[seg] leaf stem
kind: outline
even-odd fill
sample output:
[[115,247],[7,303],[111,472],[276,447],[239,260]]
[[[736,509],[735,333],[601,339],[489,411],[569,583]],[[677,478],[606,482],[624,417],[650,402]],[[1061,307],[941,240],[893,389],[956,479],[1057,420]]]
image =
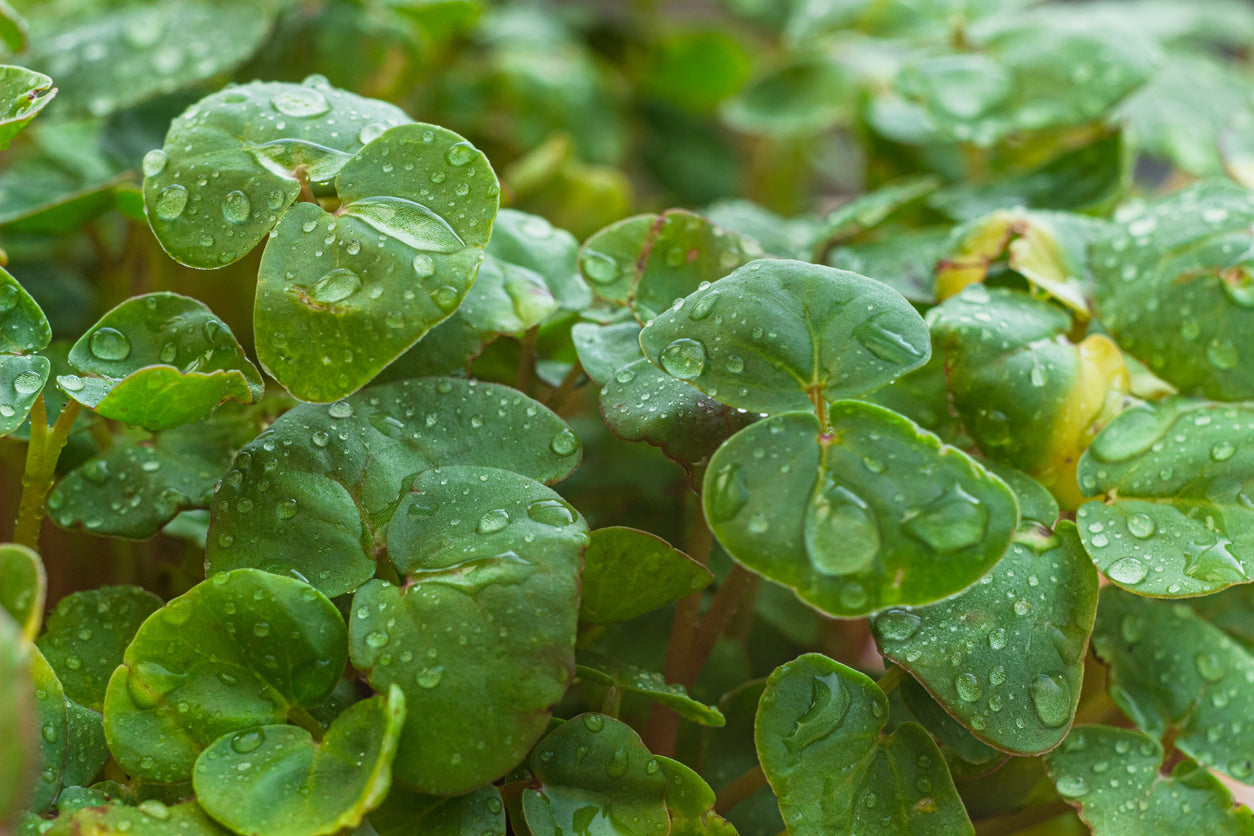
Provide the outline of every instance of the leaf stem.
[[290,707],[287,718],[300,727],[310,732],[315,741],[321,741],[325,733],[324,727],[304,708],[298,704],[294,704]]
[[519,391],[530,396],[534,380],[534,375],[536,356],[536,346],[538,334],[538,326],[527,330],[522,336],[521,341],[522,348],[519,359],[515,387]]
[[896,664],[888,668],[883,676],[880,677],[876,684],[884,694],[888,694],[898,686],[904,677],[904,669]]
[[623,696],[623,690],[616,685],[612,685],[607,688],[603,702],[601,713],[617,719],[620,715]]
[[820,388],[816,386],[807,391],[814,406],[822,432],[828,432],[829,426],[827,408],[827,403]]
[[584,377],[584,371],[580,362],[576,360],[559,385],[548,397],[545,402],[545,406],[555,412],[559,411],[569,396]]
[[761,764],[755,765],[725,785],[717,794],[713,808],[717,814],[723,815],[751,796],[768,783]]
[[718,639],[723,634],[742,604],[761,582],[761,576],[749,571],[738,564],[734,564],[724,581],[717,589],[708,609],[701,618],[689,650],[687,665],[679,681],[687,687],[691,687],[703,670]]
[[37,551],[40,527],[45,511],[45,500],[53,485],[56,464],[68,438],[71,429],[82,408],[78,401],[69,399],[50,430],[47,425],[47,414],[45,401],[42,394],[34,404],[30,417],[31,429],[17,519],[15,524],[14,541]]

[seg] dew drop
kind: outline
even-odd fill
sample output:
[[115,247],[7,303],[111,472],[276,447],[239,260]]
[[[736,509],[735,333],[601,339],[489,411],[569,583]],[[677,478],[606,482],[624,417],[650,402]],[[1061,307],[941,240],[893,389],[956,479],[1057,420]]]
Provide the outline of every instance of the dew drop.
[[261,746],[264,741],[264,731],[259,728],[238,733],[232,737],[230,746],[236,753],[243,754],[248,754],[254,752]]
[[456,289],[450,286],[445,285],[437,288],[431,293],[431,298],[438,308],[446,313],[451,312],[457,308],[461,300],[459,295]]
[[352,405],[346,399],[332,403],[328,408],[328,413],[332,418],[341,419],[348,418],[352,416],[354,412]]
[[604,718],[601,714],[590,713],[583,716],[583,723],[586,729],[593,733],[599,733],[604,727]]
[[455,167],[462,167],[470,163],[478,153],[470,143],[462,141],[453,145],[445,152],[445,159],[448,164]]
[[698,299],[689,313],[689,319],[693,321],[699,321],[707,318],[719,301],[719,294],[716,292],[710,292]]
[[922,624],[922,619],[916,614],[901,609],[887,610],[875,618],[874,623],[875,629],[885,638],[891,641],[905,641],[913,637],[918,631]]
[[291,87],[274,96],[271,102],[273,108],[279,113],[289,117],[302,118],[317,116],[327,112],[331,108],[325,97],[315,90],[301,87]]
[[683,380],[691,380],[700,376],[705,369],[706,359],[705,347],[699,341],[689,338],[681,338],[672,342],[663,349],[659,359],[664,370],[673,377]]
[[974,674],[968,672],[957,675],[954,680],[954,687],[960,699],[966,702],[974,702],[980,699],[983,694],[983,687],[979,680]]
[[568,456],[574,454],[580,447],[579,440],[573,431],[568,428],[564,428],[554,435],[550,443],[550,448],[553,453],[562,456]]
[[336,268],[319,279],[311,289],[311,296],[315,301],[326,304],[336,303],[344,300],[355,294],[362,286],[362,281],[360,276],[352,270],[345,268]]
[[146,153],[142,161],[142,171],[145,177],[154,177],[158,175],[165,169],[168,159],[166,153],[161,149],[153,149]]
[[510,521],[510,515],[505,509],[501,508],[487,511],[479,519],[476,529],[477,533],[482,534],[489,534],[501,531],[509,525]]
[[390,636],[387,632],[380,630],[375,630],[368,632],[365,638],[366,645],[376,649],[386,646],[390,641]]
[[1138,559],[1134,557],[1126,557],[1117,561],[1106,570],[1107,576],[1112,580],[1121,584],[1135,585],[1144,580],[1148,573],[1148,568]]
[[296,499],[288,497],[279,500],[275,508],[275,513],[278,518],[285,520],[293,518],[298,513],[298,504]]
[[431,689],[437,687],[441,682],[444,672],[444,667],[437,665],[419,670],[415,676],[415,681],[418,686],[425,689]]
[[528,506],[527,511],[529,517],[536,522],[553,527],[562,527],[573,524],[576,520],[576,516],[572,508],[562,500],[554,499],[545,499],[533,502]]
[[16,393],[23,396],[29,396],[39,391],[43,384],[43,378],[38,373],[31,371],[25,371],[16,375],[12,383],[13,388]]
[[103,327],[96,330],[89,339],[89,346],[91,353],[101,360],[110,361],[119,361],[124,360],[129,356],[131,349],[130,341],[126,336],[116,329],[109,327]]
[[952,490],[924,508],[915,516],[906,522],[904,528],[910,536],[943,553],[958,551],[976,545],[984,538],[988,523],[988,513],[979,500],[967,493],[960,486],[955,486]]
[[617,261],[609,255],[595,251],[585,251],[580,260],[580,268],[591,284],[604,286],[613,282],[620,276],[620,268]]
[[881,543],[878,524],[867,503],[862,498],[829,478],[827,485],[816,494],[807,508],[804,523],[804,538],[809,559],[816,570],[824,575],[841,575],[863,571],[871,566],[880,553]]
[[1049,674],[1042,673],[1037,675],[1028,687],[1030,697],[1040,722],[1047,727],[1054,728],[1062,726],[1071,718],[1071,690],[1063,674],[1059,673]]
[[154,210],[158,218],[168,221],[176,219],[184,212],[188,199],[188,190],[180,184],[173,184],[163,189],[155,199]]
[[248,220],[251,209],[250,199],[243,191],[233,190],[224,197],[221,209],[224,219],[228,222],[234,224],[242,224]]
[[1137,513],[1130,516],[1127,521],[1127,526],[1129,533],[1140,539],[1146,539],[1152,536],[1155,532],[1156,527],[1152,518],[1145,514],[1141,513]]
[[428,278],[435,274],[435,262],[431,255],[423,254],[418,254],[412,261],[412,267],[418,279],[423,279]]

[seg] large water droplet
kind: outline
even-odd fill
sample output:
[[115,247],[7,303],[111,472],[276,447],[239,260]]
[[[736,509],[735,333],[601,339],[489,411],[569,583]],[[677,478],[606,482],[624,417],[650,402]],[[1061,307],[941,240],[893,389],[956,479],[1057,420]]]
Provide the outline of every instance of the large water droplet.
[[561,527],[573,524],[577,518],[572,508],[562,500],[552,499],[546,499],[533,502],[527,507],[528,516],[533,520],[542,524],[554,527]]
[[915,516],[906,521],[904,528],[909,535],[940,552],[949,553],[973,546],[981,542],[985,535],[988,523],[988,512],[976,498],[967,493],[959,486],[955,486],[952,490],[931,503]]
[[130,354],[131,346],[128,338],[118,330],[110,327],[102,327],[93,332],[89,340],[89,346],[91,353],[101,360],[112,361],[118,361],[125,360]]
[[248,754],[255,751],[261,746],[264,741],[264,732],[262,728],[258,728],[235,734],[231,740],[231,748],[236,752],[240,754]]
[[509,525],[510,521],[510,515],[504,508],[486,511],[481,517],[476,528],[477,533],[482,534],[489,534],[501,531]]
[[162,149],[153,149],[146,153],[142,161],[142,171],[145,177],[154,177],[160,174],[165,168],[168,161],[168,157]]
[[916,614],[900,609],[894,609],[883,612],[875,618],[874,625],[877,631],[885,638],[891,641],[905,641],[916,635],[922,624],[922,619]]
[[885,312],[876,315],[857,326],[853,332],[854,338],[876,357],[886,362],[903,366],[915,364],[925,356],[925,352],[913,344],[904,336],[888,324],[899,317],[894,313]]
[[1214,339],[1207,345],[1206,354],[1209,361],[1216,368],[1222,370],[1229,370],[1235,368],[1240,359],[1238,350],[1230,340],[1222,339]]
[[816,570],[825,575],[841,575],[863,571],[870,567],[880,553],[881,543],[878,523],[866,502],[844,486],[837,484],[829,478],[828,483],[811,500],[804,519],[804,536],[808,557]]
[[607,776],[615,779],[620,778],[626,774],[629,764],[629,756],[624,748],[618,748],[611,756],[610,761],[606,764],[605,771]]
[[296,499],[289,497],[278,500],[276,504],[275,509],[275,513],[278,518],[284,520],[293,518],[298,513],[298,503]]
[[1117,561],[1106,570],[1107,577],[1119,584],[1135,585],[1144,580],[1148,573],[1148,568],[1138,559],[1134,557],[1126,557]]
[[1056,788],[1060,795],[1073,798],[1081,797],[1085,795],[1089,792],[1089,788],[1086,782],[1082,777],[1068,774],[1059,775],[1055,783]]
[[456,309],[460,303],[461,299],[456,289],[450,286],[445,285],[436,288],[431,294],[431,298],[438,308],[447,313]]
[[1147,408],[1133,408],[1123,413],[1094,439],[1090,449],[1095,457],[1106,462],[1117,462],[1129,459],[1146,451],[1166,434],[1174,419],[1173,411],[1166,409],[1154,410]]
[[39,391],[43,384],[43,378],[38,373],[31,371],[24,371],[15,376],[12,385],[15,392],[20,395],[25,396],[31,395]]
[[973,674],[968,672],[957,675],[954,680],[954,687],[960,699],[966,702],[974,702],[980,699],[983,694],[983,687],[979,679]]
[[349,205],[346,214],[359,218],[384,234],[396,239],[415,250],[439,253],[452,253],[462,250],[466,246],[448,222],[425,206],[401,198],[385,197],[374,197],[355,201]]
[[610,284],[620,276],[620,268],[617,261],[609,255],[594,250],[586,250],[582,255],[580,261],[580,267],[585,276],[592,284],[604,286]]
[[716,292],[710,292],[696,300],[688,315],[690,319],[694,321],[699,321],[707,318],[719,301],[719,294]]
[[412,261],[412,267],[418,279],[423,279],[428,278],[435,273],[435,264],[434,260],[430,255],[424,254],[418,254]]
[[594,733],[599,733],[604,727],[604,718],[601,714],[590,713],[583,716],[583,724],[588,731]]
[[444,674],[444,666],[435,665],[437,666],[427,667],[420,669],[415,676],[415,681],[418,686],[425,689],[431,689],[437,687],[440,683]]
[[712,521],[721,522],[729,520],[736,516],[749,500],[749,492],[745,483],[742,468],[738,465],[727,465],[720,468],[715,474],[711,490],[705,501]]
[[1226,671],[1223,662],[1220,657],[1213,653],[1207,652],[1202,652],[1195,655],[1194,660],[1195,666],[1200,676],[1207,681],[1213,683],[1218,682],[1223,679]]
[[1155,532],[1156,527],[1152,518],[1145,514],[1141,513],[1137,513],[1130,516],[1127,520],[1127,526],[1129,533],[1140,539],[1146,539],[1152,536]]
[[1242,583],[1249,580],[1241,562],[1229,549],[1233,542],[1227,538],[1219,536],[1214,543],[1206,544],[1189,543],[1184,549],[1187,560],[1184,573],[1190,577],[1210,583]]
[[249,219],[251,208],[250,200],[244,192],[239,190],[233,190],[224,197],[221,209],[224,219],[233,224],[242,224]]
[[278,112],[286,116],[300,118],[317,116],[327,112],[331,108],[325,97],[315,90],[301,87],[291,87],[273,96],[271,103],[273,108]]
[[1071,717],[1071,690],[1064,675],[1060,673],[1053,674],[1038,674],[1028,687],[1030,697],[1040,722],[1047,727],[1054,728],[1064,725]]
[[156,198],[154,204],[154,210],[158,218],[168,221],[178,218],[183,212],[186,206],[188,198],[188,190],[180,184],[173,184],[163,189]]
[[561,429],[553,438],[550,443],[550,448],[555,454],[563,456],[569,456],[576,452],[579,448],[579,440],[573,431],[569,429]]
[[362,279],[358,274],[348,268],[336,268],[319,279],[312,288],[310,295],[315,301],[326,304],[336,303],[344,300],[355,294],[362,286]]
[[817,676],[811,678],[811,700],[809,706],[797,719],[792,730],[782,739],[791,753],[798,754],[808,747],[830,736],[843,722],[852,701],[838,674],[832,673],[821,677]]
[[699,341],[689,338],[681,338],[672,342],[663,349],[659,357],[662,368],[673,377],[683,380],[691,380],[699,377],[705,368],[706,360],[705,348]]

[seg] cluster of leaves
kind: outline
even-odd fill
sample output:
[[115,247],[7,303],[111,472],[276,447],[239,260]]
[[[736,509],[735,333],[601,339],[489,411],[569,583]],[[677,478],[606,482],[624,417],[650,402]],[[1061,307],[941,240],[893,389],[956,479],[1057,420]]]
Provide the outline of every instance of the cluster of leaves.
[[690,18],[644,2],[598,16],[528,3],[467,0],[13,0],[0,3],[0,39],[14,59],[0,74],[0,242],[0,512],[16,524],[0,551],[0,832],[150,836],[490,836],[828,836],[841,833],[1254,834],[1254,816],[1232,797],[1254,781],[1254,347],[1254,87],[1244,57],[1254,42],[1254,12],[1237,0],[1035,3],[1030,0],[730,0]]

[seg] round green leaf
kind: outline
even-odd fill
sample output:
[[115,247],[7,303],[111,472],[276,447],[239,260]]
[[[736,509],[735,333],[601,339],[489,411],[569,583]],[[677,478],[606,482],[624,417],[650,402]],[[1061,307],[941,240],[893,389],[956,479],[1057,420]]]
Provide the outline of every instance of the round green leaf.
[[79,809],[68,815],[59,816],[46,832],[44,836],[73,836],[125,834],[129,836],[230,836],[231,832],[214,822],[194,800],[168,806],[160,801],[152,799],[141,802],[137,807],[116,802]]
[[541,275],[530,269],[518,266],[489,255],[485,259],[471,288],[452,318],[461,318],[480,335],[481,344],[500,334],[517,335],[539,325],[559,308],[560,304]]
[[[583,714],[568,720],[544,738],[531,754],[531,769],[540,787],[524,789],[522,805],[526,823],[534,836],[559,836],[572,833],[603,832],[623,836],[653,836],[667,830],[669,819],[665,802],[667,779],[658,762],[630,726],[601,714]],[[599,824],[597,832],[588,829]]]
[[588,540],[585,522],[557,494],[527,476],[489,468],[447,466],[420,475],[392,518],[386,545],[393,564],[406,581],[402,588],[378,580],[365,583],[355,596],[349,625],[352,662],[377,689],[397,685],[405,692],[409,711],[394,771],[397,781],[424,793],[457,795],[500,777],[520,761],[547,726],[550,709],[562,696],[573,675],[580,558]]
[[12,433],[22,425],[35,401],[40,396],[48,377],[51,366],[47,358],[28,354],[44,349],[51,340],[51,328],[43,312],[25,289],[7,271],[0,267],[0,437]]
[[369,815],[370,824],[380,836],[412,836],[416,830],[424,836],[506,836],[506,815],[500,791],[494,786],[488,785],[462,796],[452,797],[430,796],[409,792],[398,786],[393,787],[380,807]]
[[109,754],[103,732],[101,715],[67,698],[56,675],[37,648],[29,649],[30,677],[34,686],[36,718],[40,732],[41,769],[29,808],[39,813],[51,806],[63,788],[90,784],[107,761]]
[[61,600],[48,616],[45,632],[38,639],[38,646],[58,676],[68,697],[85,706],[98,711],[102,709],[108,680],[123,659],[126,648],[145,619],[162,606],[161,599],[136,586],[110,586],[70,594]]
[[[1201,833],[1219,836],[1248,836],[1254,832],[1254,815],[1249,808],[1235,804],[1231,793],[1218,779],[1187,758],[1175,764],[1169,775],[1163,774],[1163,748],[1158,742],[1134,730],[1102,726],[1086,726],[1075,729],[1059,749],[1049,754],[1044,763],[1060,795],[1077,809],[1081,818],[1096,836],[1138,836],[1145,833]],[[1118,778],[1109,773],[1112,759],[1119,763]]]
[[671,819],[670,836],[737,836],[737,831],[729,822],[714,812],[715,793],[701,776],[682,762],[659,756],[655,758],[667,778],[666,805]]
[[360,388],[457,308],[474,281],[499,208],[499,184],[485,156],[460,136],[433,125],[410,123],[382,132],[339,169],[333,187],[342,204],[332,215],[313,203],[301,203],[283,216],[260,264],[254,315],[259,360],[264,368],[298,397],[319,403],[341,398]]
[[872,629],[882,653],[914,675],[947,710],[979,739],[1013,754],[1034,754],[1054,748],[1066,734],[1080,696],[1085,654],[1097,604],[1098,577],[1084,554],[1073,524],[1063,521],[1052,535],[1037,526],[1025,526],[1000,562],[982,580],[950,598],[924,607],[888,609],[872,618]]
[[672,376],[686,381],[729,406],[770,413],[809,408],[812,391],[829,401],[862,395],[925,363],[930,355],[930,341],[923,320],[903,297],[879,282],[845,271],[788,260],[757,260],[706,288],[693,292],[682,302],[654,318],[641,332],[641,344],[648,359]]
[[1254,398],[1254,384],[1246,371],[1254,360],[1254,262],[1249,255],[1254,219],[1254,198],[1248,190],[1232,182],[1215,180],[1197,184],[1145,207],[1143,211],[1127,218],[1093,246],[1092,262],[1096,280],[1095,301],[1100,319],[1119,345],[1183,393],[1227,401]]
[[321,836],[359,825],[367,812],[381,803],[391,785],[391,766],[405,714],[405,699],[395,686],[382,695],[355,703],[331,724],[324,738],[315,742],[307,730],[289,725],[267,725],[223,735],[199,755],[193,781],[198,802],[214,818],[242,836]]
[[777,668],[770,677],[760,702],[755,726],[755,740],[760,762],[779,801],[780,811],[793,836],[835,836],[839,834],[974,834],[940,751],[922,727],[914,723],[903,723],[890,735],[882,734],[888,719],[888,698],[868,677],[813,652]]
[[58,90],[52,86],[53,80],[46,75],[17,66],[0,66],[0,102],[4,103],[0,110],[0,149],[7,148],[12,138],[22,131],[57,94]]
[[626,306],[639,280],[638,261],[653,228],[661,216],[646,214],[622,219],[595,233],[585,241],[578,254],[579,270],[594,294],[604,300]]
[[171,602],[143,622],[109,682],[104,700],[106,737],[115,760],[132,776],[165,783],[190,779],[197,755],[223,734],[282,721],[291,712],[316,705],[331,692],[343,672],[347,649],[344,623],[334,605],[306,583],[256,570],[245,569],[214,576]]
[[705,477],[702,502],[713,532],[729,553],[746,567],[794,590],[803,600],[825,612],[844,617],[859,616],[888,606],[924,604],[951,595],[979,579],[1003,556],[1019,520],[1015,500],[1005,485],[960,451],[944,445],[906,419],[880,407],[853,401],[833,403],[825,433],[812,413],[790,413],[769,418],[739,432],[715,453]]
[[685,719],[706,726],[719,727],[725,725],[725,718],[719,710],[693,699],[682,685],[667,683],[661,674],[619,662],[591,651],[580,651],[577,674],[581,680],[609,688],[614,687],[625,693],[637,694],[671,709]]
[[618,370],[630,363],[643,358],[639,343],[640,325],[633,320],[628,322],[613,322],[604,324],[591,322],[580,322],[571,327],[571,338],[584,370],[592,380],[603,386],[610,382]]
[[14,355],[0,354],[0,436],[12,434],[24,424],[35,402],[41,396],[52,366],[47,358],[39,355]]
[[0,545],[0,610],[6,611],[17,624],[26,641],[33,640],[38,633],[42,622],[47,582],[43,564],[37,553],[22,545],[7,543]]
[[388,522],[414,476],[435,467],[456,464],[507,468],[550,484],[562,480],[578,466],[582,448],[572,430],[551,411],[507,386],[448,378],[429,378],[378,385],[331,405],[301,405],[283,415],[240,452],[215,493],[207,557],[208,574],[244,567],[256,567],[279,573],[295,572],[332,597],[354,590],[376,573],[376,557],[383,552]]
[[592,304],[591,291],[580,274],[576,265],[579,242],[571,233],[553,226],[545,218],[512,209],[501,209],[494,223],[492,237],[485,249],[488,255],[503,262],[532,272],[541,277],[564,310],[581,311]]
[[631,620],[703,589],[714,579],[707,568],[653,534],[628,527],[610,527],[594,530],[584,558],[580,618],[588,623],[606,623]]
[[1254,409],[1243,406],[1174,400],[1127,410],[1104,428],[1079,462],[1079,485],[1086,495],[1103,497],[1083,505],[1076,514],[1080,533],[1090,557],[1111,581],[1144,596],[1179,597],[1204,594],[1249,581],[1254,569],[1254,482],[1249,478],[1254,462]]
[[394,106],[332,88],[322,76],[311,76],[303,84],[254,82],[246,85],[229,87],[201,100],[173,121],[162,149],[150,152],[144,161],[144,199],[149,221],[162,247],[175,259],[192,267],[213,268],[241,259],[263,239],[299,195],[301,178],[316,184],[330,183],[354,154],[391,127],[413,122],[407,115]]
[[949,245],[951,230],[946,227],[924,227],[918,229],[894,230],[893,235],[866,242],[837,247],[828,254],[827,262],[830,266],[877,278],[917,305],[933,304],[937,301],[934,288],[936,267]]
[[1176,748],[1198,761],[1243,783],[1254,783],[1254,729],[1248,721],[1254,714],[1254,694],[1248,686],[1254,675],[1254,654],[1198,615],[1186,604],[1156,601],[1110,586],[1103,588],[1092,642],[1097,655],[1110,666],[1107,686],[1112,699],[1145,733],[1160,740],[1171,733]]
[[227,398],[251,404],[264,393],[264,384],[229,328],[202,303],[189,297],[164,292],[132,297],[105,314],[70,350],[69,361],[78,374],[58,377],[58,385],[73,398],[102,416],[155,431],[205,419]]
[[27,806],[29,793],[35,784],[39,765],[37,725],[35,721],[35,704],[31,677],[27,675],[26,646],[18,626],[5,612],[0,611],[0,828],[5,825]]

